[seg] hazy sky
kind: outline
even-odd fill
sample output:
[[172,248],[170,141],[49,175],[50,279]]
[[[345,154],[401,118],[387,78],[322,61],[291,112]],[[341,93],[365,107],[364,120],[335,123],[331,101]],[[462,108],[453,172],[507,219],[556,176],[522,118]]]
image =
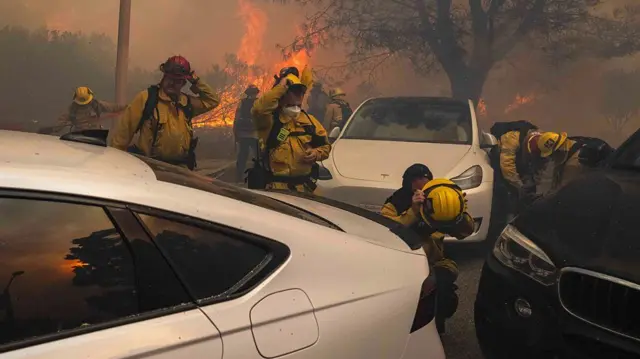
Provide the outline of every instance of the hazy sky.
[[[175,54],[181,54],[187,57],[198,67],[205,67],[209,64],[221,62],[225,53],[238,53],[242,37],[247,31],[246,25],[241,16],[239,0],[134,0],[132,6],[131,43],[131,65],[149,68],[153,68],[169,56]],[[0,0],[0,24],[20,25],[33,28],[45,25],[51,28],[64,30],[106,33],[115,39],[117,35],[119,0],[103,1],[46,0]],[[273,58],[279,54],[274,48],[277,43],[285,43],[292,40],[296,33],[296,27],[304,20],[302,9],[296,5],[285,5],[269,0],[243,0],[251,6],[255,6],[262,15],[253,19],[263,20],[265,31],[262,43],[263,54],[268,60]]]

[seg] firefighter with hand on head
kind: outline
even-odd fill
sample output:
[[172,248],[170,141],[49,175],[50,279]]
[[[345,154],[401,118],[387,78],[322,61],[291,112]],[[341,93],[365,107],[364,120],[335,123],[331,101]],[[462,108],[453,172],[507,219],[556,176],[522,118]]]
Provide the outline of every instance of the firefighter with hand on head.
[[444,236],[448,235],[460,239],[466,238],[474,232],[474,222],[467,210],[467,202],[464,192],[454,183],[447,179],[434,179],[432,174],[428,167],[422,164],[414,164],[404,172],[402,187],[387,199],[380,214],[414,230],[423,240],[423,246],[430,265],[436,276],[437,294],[436,325],[440,334],[445,331],[444,321],[455,313],[458,303],[455,282],[458,276],[458,268],[456,263],[444,255]]
[[346,95],[342,89],[338,88],[329,91],[330,102],[327,107],[323,122],[328,132],[337,127],[343,128],[345,123],[351,115],[352,110],[348,102],[344,98]]
[[121,106],[96,99],[95,95],[91,89],[82,85],[74,90],[73,100],[67,112],[63,114],[58,118],[56,127],[70,127],[70,131],[77,131],[89,129],[98,129],[102,128],[99,121],[102,114],[115,114],[124,110],[127,106]]
[[316,82],[313,83],[307,100],[308,110],[309,114],[313,115],[317,120],[324,124],[328,123],[325,120],[326,109],[330,101],[328,96],[323,90],[323,84]]
[[239,183],[244,182],[244,174],[247,161],[252,153],[255,158],[258,149],[257,146],[258,143],[256,130],[251,117],[251,110],[255,101],[260,91],[256,85],[250,85],[244,92],[244,96],[241,100],[235,113],[233,128],[234,137],[237,148],[236,175],[236,181]]
[[315,192],[318,167],[316,162],[327,159],[331,148],[324,127],[312,116],[301,109],[303,100],[307,87],[295,74],[289,74],[280,79],[279,83],[261,97],[256,100],[252,109],[252,117],[260,143],[260,157],[249,172],[248,181],[249,188],[285,189],[309,193]]
[[[195,158],[195,148],[197,144],[191,122],[194,117],[212,110],[219,104],[219,99],[209,86],[200,79],[191,68],[189,61],[181,56],[173,56],[159,66],[163,76],[159,84],[150,87],[146,90],[138,93],[126,109],[123,116],[110,134],[109,145],[116,148],[140,154],[168,163],[192,169],[196,167]],[[190,90],[197,95],[193,96],[181,92],[188,81],[191,85]],[[135,133],[140,134],[132,144]]]

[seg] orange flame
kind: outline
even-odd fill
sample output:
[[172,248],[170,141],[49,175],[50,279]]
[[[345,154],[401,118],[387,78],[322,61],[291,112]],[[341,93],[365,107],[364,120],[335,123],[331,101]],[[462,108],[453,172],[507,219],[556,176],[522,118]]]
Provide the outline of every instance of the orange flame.
[[257,59],[262,49],[262,42],[264,34],[266,30],[267,21],[267,17],[265,13],[256,7],[252,3],[247,0],[238,0],[239,10],[239,14],[246,28],[245,33],[242,38],[240,48],[237,55],[238,59],[250,65],[255,65]]
[[212,111],[194,119],[194,128],[231,126],[233,123],[235,111],[244,91],[248,85],[254,84],[264,92],[272,86],[272,75],[279,72],[282,67],[296,66],[300,71],[309,63],[310,54],[305,49],[293,53],[288,59],[266,67],[266,71],[258,69],[259,58],[263,57],[262,44],[267,22],[266,13],[247,0],[238,0],[238,11],[245,25],[245,33],[242,39],[237,55],[237,59],[249,66],[244,74],[231,74],[231,69],[224,69],[231,75],[235,75],[237,81],[224,88],[220,95],[220,105]]
[[487,110],[486,103],[484,99],[480,98],[478,102],[477,108],[477,112],[480,116],[485,117],[487,116]]
[[530,96],[521,96],[520,94],[516,94],[516,96],[513,102],[506,107],[504,113],[507,114],[524,105],[532,103],[536,98],[537,97],[533,94],[528,95]]

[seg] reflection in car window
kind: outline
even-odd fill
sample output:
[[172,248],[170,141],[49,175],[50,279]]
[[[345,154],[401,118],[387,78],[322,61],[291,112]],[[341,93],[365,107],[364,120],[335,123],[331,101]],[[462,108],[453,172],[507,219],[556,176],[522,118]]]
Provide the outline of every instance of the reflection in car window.
[[311,213],[270,198],[245,189],[241,188],[219,181],[213,179],[176,166],[172,166],[143,156],[136,156],[149,165],[154,172],[158,180],[195,189],[204,191],[261,207],[327,227],[340,230],[338,227],[322,218]]
[[233,238],[225,234],[204,229],[148,215],[139,214],[140,218],[154,238],[155,242],[165,254],[194,296],[198,299],[205,299],[234,292],[234,288],[240,287],[254,270],[268,259],[268,251],[251,243]]
[[80,327],[109,321],[139,313],[132,257],[126,245],[101,207],[35,200],[5,198],[0,200],[0,217],[3,221],[0,227],[0,285],[0,344],[51,334]]
[[471,113],[468,104],[452,100],[421,98],[381,98],[367,101],[356,112],[346,128],[342,138],[349,139],[381,140],[388,141],[423,142],[457,144],[470,144],[472,139]]

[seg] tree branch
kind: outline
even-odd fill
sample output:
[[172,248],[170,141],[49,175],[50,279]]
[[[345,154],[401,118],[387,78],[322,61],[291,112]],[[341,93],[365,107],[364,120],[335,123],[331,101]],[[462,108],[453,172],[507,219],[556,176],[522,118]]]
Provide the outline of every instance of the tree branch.
[[510,36],[500,45],[495,48],[493,54],[493,61],[497,61],[501,60],[514,48],[516,44],[534,28],[536,23],[543,14],[546,3],[547,5],[547,0],[535,0],[532,7],[527,12],[522,21],[514,33]]
[[471,13],[472,21],[472,28],[475,35],[482,35],[486,34],[487,28],[488,30],[487,23],[487,14],[483,11],[481,0],[468,0]]

